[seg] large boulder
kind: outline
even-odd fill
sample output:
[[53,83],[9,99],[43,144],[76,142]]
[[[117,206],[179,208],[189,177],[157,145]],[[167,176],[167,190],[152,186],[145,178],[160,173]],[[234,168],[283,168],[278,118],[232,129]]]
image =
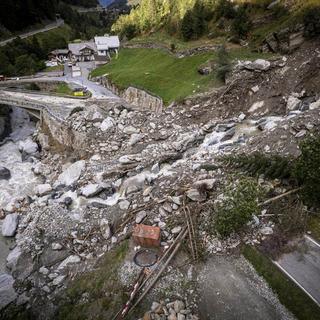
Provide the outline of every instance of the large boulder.
[[0,274],[0,311],[12,302],[17,298],[17,295],[13,287],[14,281],[13,277],[11,275],[5,274]]
[[100,127],[101,131],[105,132],[109,130],[113,127],[114,127],[116,123],[114,119],[110,117],[106,118],[101,124]]
[[58,183],[63,185],[70,186],[77,182],[81,175],[81,174],[85,167],[86,163],[84,160],[80,160],[82,161],[78,161],[69,166],[64,172],[59,175],[58,179]]
[[93,197],[97,195],[103,191],[104,191],[104,187],[102,185],[98,184],[89,184],[85,186],[81,189],[81,194],[86,197],[89,198]]
[[3,222],[2,227],[2,235],[6,237],[12,237],[15,235],[17,227],[18,227],[19,218],[17,214],[13,213],[15,214],[10,214],[6,216]]
[[26,140],[22,141],[19,142],[19,148],[20,152],[24,153],[28,155],[36,153],[38,151],[38,147],[37,143],[33,142],[31,138],[27,138]]
[[52,190],[52,188],[50,184],[40,184],[42,185],[38,185],[35,189],[36,194],[40,196],[43,196],[49,194]]
[[0,166],[0,180],[8,180],[12,177],[11,176],[10,170],[4,167]]
[[18,261],[22,254],[21,248],[18,246],[16,246],[13,250],[12,249],[6,259],[7,265],[7,267],[11,270],[15,270],[16,264],[17,266]]

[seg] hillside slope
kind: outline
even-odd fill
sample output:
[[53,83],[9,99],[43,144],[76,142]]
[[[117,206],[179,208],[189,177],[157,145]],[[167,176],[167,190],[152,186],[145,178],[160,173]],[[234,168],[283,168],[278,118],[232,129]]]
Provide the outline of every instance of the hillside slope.
[[230,41],[235,42],[248,41],[255,47],[261,45],[268,35],[286,28],[293,29],[301,23],[310,24],[309,31],[319,34],[320,2],[315,0],[299,1],[290,1],[286,0],[274,1],[270,0],[256,1],[248,1],[240,0],[236,1],[220,0],[188,0],[166,1],[142,0],[139,6],[132,9],[130,14],[121,16],[113,26],[113,31],[129,39],[133,38],[139,35],[147,35],[161,31],[186,41],[195,40],[204,37],[211,39],[221,38],[222,42]]

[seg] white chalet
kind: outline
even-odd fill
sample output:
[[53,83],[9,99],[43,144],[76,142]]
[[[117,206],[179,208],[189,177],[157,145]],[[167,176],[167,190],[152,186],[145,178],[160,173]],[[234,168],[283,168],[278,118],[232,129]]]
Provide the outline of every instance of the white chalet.
[[97,49],[97,55],[100,56],[108,56],[110,59],[110,53],[113,52],[118,52],[120,45],[119,37],[117,36],[96,36],[94,39],[95,44]]

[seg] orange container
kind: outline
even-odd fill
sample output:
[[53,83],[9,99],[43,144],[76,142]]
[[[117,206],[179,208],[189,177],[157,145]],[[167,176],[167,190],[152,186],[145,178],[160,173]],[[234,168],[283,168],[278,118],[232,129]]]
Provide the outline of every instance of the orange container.
[[160,231],[161,231],[159,227],[147,226],[148,225],[137,224],[134,228],[132,236],[135,243],[143,247],[160,247],[161,238]]

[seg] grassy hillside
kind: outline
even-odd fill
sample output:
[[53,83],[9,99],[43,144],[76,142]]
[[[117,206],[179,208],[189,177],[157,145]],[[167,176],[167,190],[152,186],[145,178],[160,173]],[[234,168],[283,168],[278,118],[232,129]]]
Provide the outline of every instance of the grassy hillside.
[[[91,73],[92,77],[107,75],[117,85],[121,88],[125,88],[131,85],[145,89],[154,94],[160,96],[167,105],[172,101],[181,99],[193,94],[204,91],[211,87],[217,86],[221,84],[218,80],[215,72],[206,76],[198,74],[198,67],[210,60],[217,61],[217,53],[205,53],[183,58],[178,58],[161,50],[151,49],[121,49],[118,59],[114,57],[111,63],[98,68]],[[244,49],[235,49],[230,51],[231,58],[241,58],[254,59],[261,55],[256,53],[252,53]]]

